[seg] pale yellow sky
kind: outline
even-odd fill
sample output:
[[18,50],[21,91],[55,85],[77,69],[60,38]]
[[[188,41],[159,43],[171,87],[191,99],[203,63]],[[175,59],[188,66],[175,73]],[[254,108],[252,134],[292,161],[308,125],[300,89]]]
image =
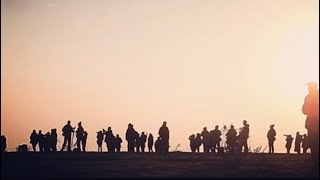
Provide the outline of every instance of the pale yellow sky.
[[[86,1],[82,0],[1,0],[1,133],[7,136],[9,148],[13,148],[20,144],[29,142],[29,136],[33,129],[47,131],[54,127],[58,128],[58,138],[62,141],[61,130],[67,120],[71,120],[74,127],[80,120],[88,133],[88,149],[96,152],[96,131],[109,126],[124,139],[127,123],[133,123],[136,130],[156,134],[163,121],[167,121],[170,132],[170,150],[174,150],[177,144],[181,144],[180,150],[189,151],[189,135],[199,132],[206,126],[210,131],[215,125],[234,124],[238,129],[242,124],[242,120],[246,118],[250,126],[250,142],[253,147],[268,145],[266,135],[270,124],[274,124],[278,134],[275,148],[275,152],[284,152],[285,137],[284,133],[294,135],[296,131],[306,132],[304,125],[305,117],[300,110],[307,91],[306,83],[311,80],[319,81],[319,2],[315,0],[166,0],[157,1],[141,0],[133,1],[115,0],[111,1],[105,0]],[[121,149],[126,150],[126,140]]]

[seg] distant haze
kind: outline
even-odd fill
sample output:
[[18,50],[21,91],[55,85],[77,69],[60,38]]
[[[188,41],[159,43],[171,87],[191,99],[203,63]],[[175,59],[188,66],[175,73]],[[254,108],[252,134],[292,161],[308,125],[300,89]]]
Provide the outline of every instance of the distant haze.
[[[179,151],[190,151],[188,137],[206,127],[210,130],[216,125],[227,125],[234,124],[236,128],[242,127],[242,120],[246,119],[250,125],[250,144],[254,148],[260,145],[264,148],[267,144],[266,135],[270,124],[275,124],[277,135],[275,145],[275,152],[284,152],[285,138],[283,134],[307,133],[304,127],[305,117],[300,110],[307,92],[306,82],[313,80],[319,82],[319,1],[314,0],[134,0],[1,0],[1,134],[6,134],[9,150],[13,150],[18,144],[29,143],[29,137],[33,129],[46,132],[53,128],[58,128],[58,139],[63,140],[61,130],[68,120],[72,120],[72,126],[76,126],[79,120],[88,132],[88,151],[97,151],[96,138],[96,131],[112,126],[114,134],[119,134],[123,138],[122,149],[126,151],[125,133],[128,123],[132,123],[137,131],[151,133],[156,137],[162,122],[166,120],[170,131],[170,151],[180,144]],[[107,149],[104,143],[103,150]]]

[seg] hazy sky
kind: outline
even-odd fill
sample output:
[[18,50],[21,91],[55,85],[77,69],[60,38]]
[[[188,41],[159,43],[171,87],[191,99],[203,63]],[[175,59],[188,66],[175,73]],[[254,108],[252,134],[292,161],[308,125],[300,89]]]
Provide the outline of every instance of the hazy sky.
[[307,90],[305,83],[311,80],[319,81],[319,2],[314,0],[145,0],[93,0],[1,0],[1,133],[6,135],[9,148],[13,148],[22,143],[29,143],[29,137],[33,129],[46,132],[55,127],[58,129],[58,138],[62,142],[61,129],[69,119],[74,127],[80,121],[89,134],[88,139],[88,150],[97,151],[96,132],[103,128],[112,127],[114,134],[118,134],[123,138],[122,150],[126,150],[125,132],[128,123],[133,123],[136,131],[152,133],[157,137],[158,130],[165,119],[170,131],[170,151],[180,144],[179,150],[190,151],[188,138],[191,134],[199,132],[206,126],[210,131],[215,125],[234,124],[237,129],[242,125],[242,120],[246,119],[250,125],[250,135],[249,142],[254,147],[267,145],[266,135],[270,124],[274,124],[278,135],[275,144],[275,152],[284,152],[285,138],[283,133],[295,135],[296,130],[306,134],[304,126],[305,118],[301,109]]

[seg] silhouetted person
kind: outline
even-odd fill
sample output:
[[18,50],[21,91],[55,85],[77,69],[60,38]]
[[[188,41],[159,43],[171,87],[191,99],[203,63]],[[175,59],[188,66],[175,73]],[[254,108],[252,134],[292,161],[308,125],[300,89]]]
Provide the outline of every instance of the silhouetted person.
[[111,153],[115,152],[115,136],[113,134],[111,127],[108,127],[108,129],[106,132],[103,128],[103,132],[106,134],[105,141],[107,145],[108,152],[112,152]]
[[153,136],[150,132],[148,139],[148,146],[149,152],[153,152],[153,145],[154,141]]
[[68,121],[66,125],[63,127],[62,132],[63,132],[62,135],[64,136],[64,140],[61,151],[63,151],[66,145],[67,144],[68,144],[67,147],[68,152],[72,151],[71,150],[71,135],[74,131],[74,129],[71,125],[71,121]]
[[6,150],[7,145],[7,141],[5,135],[1,135],[1,152],[5,152]]
[[86,152],[86,147],[88,134],[87,131],[84,131],[83,135],[82,144],[82,148],[83,152]]
[[134,152],[135,143],[137,136],[138,133],[134,130],[133,126],[130,122],[128,125],[128,128],[126,132],[126,139],[128,143],[127,144],[128,152]]
[[220,130],[218,129],[219,127],[220,126],[216,125],[214,130],[211,131],[211,135],[212,147],[212,152],[215,153],[217,152],[215,150],[216,148],[218,153],[220,149],[220,144],[221,138],[220,136],[222,135]]
[[57,150],[57,129],[51,129],[50,142],[50,147],[52,152],[56,152]]
[[41,130],[39,130],[38,135],[39,149],[40,152],[44,152],[46,141],[45,143],[45,138],[44,133],[43,135]]
[[197,132],[195,140],[195,144],[196,152],[200,153],[198,152],[200,152],[200,147],[202,143],[201,135],[202,134],[198,133]]
[[247,141],[249,137],[249,123],[248,125],[246,120],[243,120],[243,124],[244,126],[240,132],[239,134],[240,146],[240,152],[242,152],[242,147],[244,147],[244,153],[248,153],[248,145]]
[[78,124],[78,127],[76,131],[76,136],[77,142],[76,140],[77,149],[80,153],[81,151],[81,143],[83,139],[84,131],[84,127],[83,129],[82,124],[80,121]]
[[190,143],[190,148],[193,153],[196,151],[196,144],[195,135],[193,134],[189,137]]
[[44,152],[50,152],[51,151],[50,146],[50,141],[51,137],[50,132],[47,132],[44,136]]
[[33,131],[30,136],[30,142],[32,145],[33,151],[36,152],[36,146],[38,143],[38,133],[37,135],[36,130],[33,130]]
[[302,108],[303,114],[307,115],[306,121],[305,123],[305,127],[308,131],[309,142],[313,161],[315,169],[319,169],[319,91],[316,82],[311,82],[309,83],[308,84],[308,89],[309,93],[305,98],[304,103]]
[[294,138],[293,139],[291,135],[283,135],[286,136],[286,143],[285,147],[287,150],[287,154],[291,153],[290,152],[291,146],[292,146],[292,142]]
[[226,139],[227,139],[226,141],[229,148],[229,152],[233,153],[234,152],[236,148],[237,134],[236,130],[235,130],[233,125],[231,125],[229,130],[228,131],[226,135]]
[[267,134],[269,149],[269,153],[274,153],[274,141],[276,140],[275,135],[276,137],[276,132],[274,128],[274,124],[269,126],[271,127],[270,128]]
[[168,129],[166,121],[164,121],[162,126],[160,127],[159,132],[159,136],[161,137],[162,145],[162,152],[163,154],[167,154],[169,149],[169,129]]
[[298,153],[299,155],[301,151],[301,144],[303,139],[302,135],[299,134],[299,132],[296,133],[295,142],[295,146],[294,151]]
[[205,153],[209,153],[210,151],[209,152],[210,146],[210,134],[208,130],[207,131],[207,127],[204,127],[202,132],[201,133],[203,145],[203,149]]
[[143,131],[139,139],[140,140],[139,144],[141,148],[141,152],[144,152],[145,150],[145,145],[147,137]]
[[116,134],[115,142],[115,146],[116,152],[120,152],[121,148],[122,139],[119,137],[119,134]]
[[98,152],[102,152],[102,146],[104,135],[102,131],[98,131],[100,132],[97,132],[97,138]]
[[309,139],[307,135],[305,134],[303,135],[302,146],[303,150],[303,154],[306,154],[308,149],[309,147],[310,149],[309,143]]
[[162,149],[162,142],[161,137],[158,137],[156,141],[155,142],[155,152],[157,153],[161,153]]
[[47,132],[44,136],[44,143],[43,148],[44,152],[50,152],[51,151],[50,148],[50,139],[51,137],[50,132]]

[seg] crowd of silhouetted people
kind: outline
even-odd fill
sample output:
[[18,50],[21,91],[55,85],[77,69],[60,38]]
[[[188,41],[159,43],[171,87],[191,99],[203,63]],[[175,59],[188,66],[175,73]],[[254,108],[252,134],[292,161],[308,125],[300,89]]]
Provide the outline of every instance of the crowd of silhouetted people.
[[[316,83],[312,82],[308,84],[309,93],[306,97],[301,111],[307,116],[305,123],[305,127],[309,133],[301,135],[298,131],[294,139],[291,135],[286,135],[286,142],[285,147],[287,150],[288,155],[291,149],[293,140],[295,139],[294,147],[294,151],[300,155],[302,147],[304,155],[308,151],[306,150],[311,149],[312,159],[317,168],[319,165],[319,91]],[[213,130],[209,131],[204,127],[201,133],[192,134],[189,138],[190,142],[190,147],[192,152],[200,152],[200,146],[203,145],[203,153],[220,153],[227,152],[231,153],[240,152],[246,154],[249,150],[248,146],[249,130],[249,125],[246,120],[243,120],[243,125],[240,129],[238,134],[236,130],[232,124],[226,134],[225,146],[221,147],[222,134],[217,124]],[[134,128],[133,124],[129,123],[126,131],[125,138],[127,142],[127,152],[145,152],[146,142],[148,147],[148,152],[153,152],[153,145],[155,148],[155,153],[167,154],[169,149],[169,130],[165,121],[163,124],[159,129],[158,136],[155,142],[152,134],[150,133],[148,137],[143,131],[140,135]],[[86,152],[86,146],[88,134],[84,129],[80,121],[77,128],[71,126],[71,121],[68,121],[66,125],[62,129],[62,134],[64,138],[63,144],[60,151],[64,151],[67,146],[67,151],[71,151],[71,147],[76,146],[72,151],[82,152]],[[57,152],[57,129],[51,129],[51,131],[44,134],[40,131],[33,130],[30,136],[30,142],[35,153],[37,151],[36,147],[38,146],[39,152]],[[114,135],[110,126],[107,130],[101,129],[103,130],[97,132],[97,140],[98,152],[103,152],[103,142],[106,142],[107,152],[120,152],[122,140],[119,134]],[[273,123],[267,133],[267,136],[269,149],[269,153],[274,153],[274,143],[276,140],[276,132],[274,128],[274,124]],[[2,134],[1,139],[1,152],[5,152],[7,145],[6,137]],[[18,151],[21,152],[28,151],[27,145],[25,144],[18,147]],[[73,145],[73,137],[76,133],[76,141]]]
[[[127,151],[130,152],[153,152],[153,145],[156,153],[163,154],[167,154],[169,149],[169,130],[164,121],[158,132],[159,136],[155,142],[152,134],[150,132],[149,136],[143,132],[140,134],[134,129],[133,124],[129,123],[126,131],[125,138],[127,142]],[[64,138],[62,147],[59,151],[64,151],[66,147],[68,152],[72,151],[75,152],[86,152],[86,146],[88,134],[84,129],[80,121],[77,128],[71,126],[71,121],[69,120],[66,125],[62,129],[62,135]],[[58,140],[57,129],[51,129],[51,131],[44,134],[39,129],[38,133],[34,129],[30,136],[30,143],[32,146],[33,152],[57,152],[57,144]],[[114,152],[121,152],[121,147],[122,139],[118,134],[114,135],[111,126],[107,130],[103,129],[97,132],[97,140],[98,152],[103,152],[103,142],[105,142],[107,152],[113,153]],[[5,152],[7,144],[6,138],[3,134],[1,137],[1,151]],[[27,152],[29,147],[25,144],[17,146],[17,152]],[[73,144],[74,134],[76,138],[76,142]],[[146,149],[146,144],[148,149]]]
[[[225,145],[221,147],[222,134],[217,124],[213,130],[209,131],[204,127],[201,133],[192,134],[189,138],[190,144],[190,148],[192,152],[200,152],[201,144],[203,147],[203,153],[232,153],[239,152],[248,153],[249,125],[246,120],[243,120],[243,127],[241,127],[238,134],[233,124],[228,130],[227,129]],[[125,139],[127,142],[127,152],[153,152],[153,145],[156,153],[164,154],[168,153],[169,145],[169,130],[164,121],[163,124],[160,128],[158,133],[159,135],[154,143],[153,134],[145,134],[145,132],[141,132],[141,134],[134,129],[133,124],[129,123],[125,135]],[[62,135],[64,138],[62,147],[59,151],[64,151],[66,147],[68,151],[86,152],[86,145],[88,134],[84,129],[80,121],[77,128],[71,126],[71,121],[68,121],[66,125],[62,129]],[[58,140],[57,129],[51,129],[51,131],[44,134],[40,131],[33,130],[30,136],[30,143],[34,152],[37,152],[37,145],[39,152],[57,152],[57,142]],[[107,152],[120,152],[121,150],[122,139],[118,134],[114,135],[111,127],[108,127],[107,130],[103,129],[97,132],[96,136],[97,140],[98,152],[103,152],[103,142],[105,142]],[[294,151],[300,154],[302,146],[304,155],[310,147],[308,137],[305,133],[302,137],[297,131],[295,141]],[[274,153],[274,142],[276,138],[275,124],[271,125],[267,135],[269,149],[269,153]],[[291,146],[294,138],[290,135],[285,135],[287,153],[290,153]],[[6,139],[4,135],[1,138],[1,145],[3,152],[6,147]],[[20,152],[25,150],[19,150],[19,148],[26,149],[23,145],[18,148],[19,153]],[[76,138],[76,142],[73,144],[74,134]],[[146,144],[148,149],[146,151]]]
[[243,120],[243,126],[240,130],[239,134],[237,136],[237,133],[232,124],[230,128],[226,134],[226,147],[222,147],[220,146],[222,138],[221,137],[222,134],[220,130],[218,125],[216,125],[214,129],[209,132],[206,127],[204,127],[202,132],[201,133],[193,134],[189,137],[190,143],[190,147],[192,152],[200,152],[200,146],[203,145],[203,152],[208,153],[212,152],[213,153],[218,153],[229,152],[233,153],[237,151],[240,152],[248,153],[248,143],[247,141],[249,137],[249,125],[246,120]]

